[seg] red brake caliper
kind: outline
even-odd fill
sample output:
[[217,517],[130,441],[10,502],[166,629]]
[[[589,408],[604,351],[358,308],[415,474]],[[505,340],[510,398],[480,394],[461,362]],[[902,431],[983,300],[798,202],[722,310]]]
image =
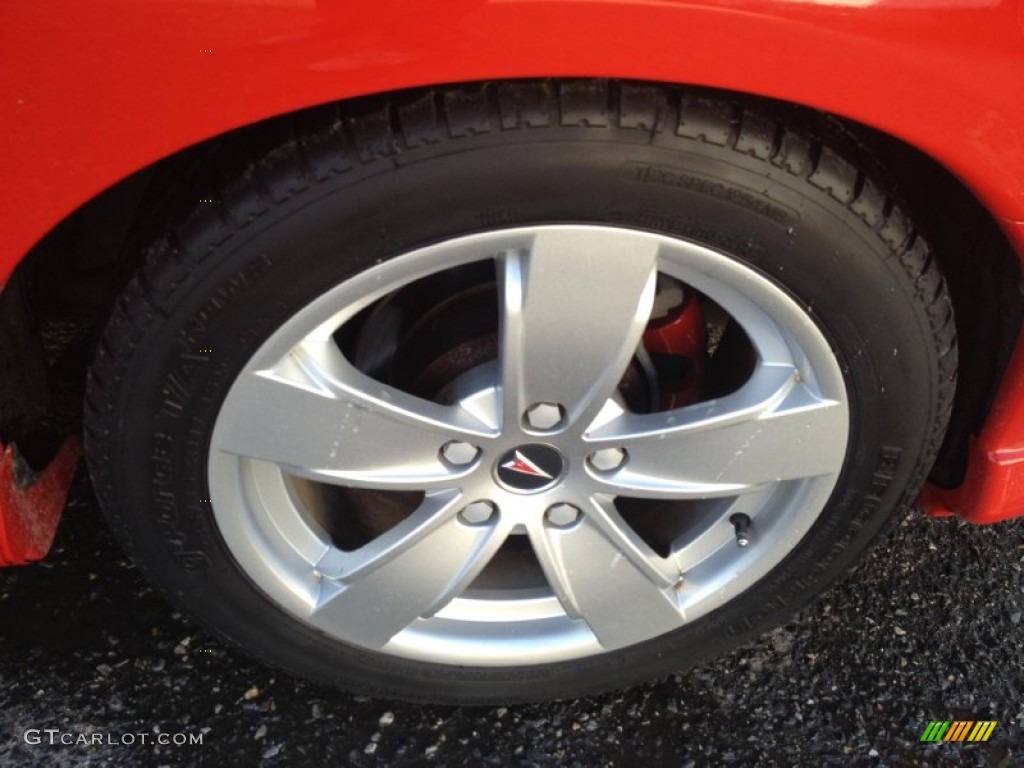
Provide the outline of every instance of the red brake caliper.
[[[668,315],[650,323],[643,336],[644,347],[655,360],[659,373],[660,409],[671,409],[698,402],[701,398],[707,355],[707,331],[699,300],[695,292],[684,287],[684,299],[681,304],[670,311]],[[659,355],[678,359],[667,364],[657,364]]]

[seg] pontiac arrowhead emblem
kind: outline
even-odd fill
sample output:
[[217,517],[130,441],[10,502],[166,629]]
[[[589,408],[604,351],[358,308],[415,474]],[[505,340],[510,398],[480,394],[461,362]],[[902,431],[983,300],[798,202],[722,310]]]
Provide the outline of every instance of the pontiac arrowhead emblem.
[[567,462],[559,451],[551,445],[536,443],[521,445],[508,451],[498,458],[493,468],[495,478],[504,489],[517,493],[532,493],[547,489],[560,482],[567,469]]
[[549,479],[553,479],[553,476],[528,459],[521,451],[515,450],[513,458],[509,461],[502,464],[501,466],[516,472]]

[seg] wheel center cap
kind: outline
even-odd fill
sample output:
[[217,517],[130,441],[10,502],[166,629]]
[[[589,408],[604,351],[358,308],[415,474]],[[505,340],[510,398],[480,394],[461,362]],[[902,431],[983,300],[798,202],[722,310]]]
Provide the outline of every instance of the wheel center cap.
[[565,459],[557,449],[545,444],[526,444],[508,451],[499,458],[494,467],[494,473],[497,481],[505,489],[519,493],[531,493],[544,490],[558,483],[561,479],[566,467]]

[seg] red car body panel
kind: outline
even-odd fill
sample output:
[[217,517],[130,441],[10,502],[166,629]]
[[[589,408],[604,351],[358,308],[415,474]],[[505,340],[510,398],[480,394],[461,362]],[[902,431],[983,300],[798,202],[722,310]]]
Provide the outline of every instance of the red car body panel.
[[36,477],[25,477],[26,468],[23,461],[18,457],[13,446],[4,447],[0,453],[0,566],[24,564],[45,557],[52,543],[81,451],[81,443],[77,437],[71,437],[65,442],[47,468]]
[[843,115],[895,135],[931,155],[962,179],[997,217],[1024,222],[1024,6],[1016,0],[839,0],[827,2],[764,0],[443,0],[427,3],[290,0],[41,0],[6,4],[0,15],[0,46],[4,62],[0,83],[0,203],[6,236],[0,240],[0,279],[60,219],[111,184],[164,156],[229,129],[308,106],[370,93],[435,83],[535,76],[609,76],[713,86],[779,98]]
[[[347,2],[331,0],[40,0],[7,4],[0,13],[0,223],[0,284],[43,236],[79,206],[132,173],[182,149],[234,128],[313,105],[402,88],[450,82],[545,76],[602,76],[709,86],[772,97],[824,110],[869,125],[913,145],[952,171],[998,219],[1020,254],[1024,254],[1024,7],[1022,0],[471,0]],[[924,498],[933,512],[951,511],[982,523],[1024,512],[1023,462],[1007,459],[1024,449],[1024,352],[1019,352],[1003,383],[997,407],[972,451],[967,484],[957,493],[927,492]]]

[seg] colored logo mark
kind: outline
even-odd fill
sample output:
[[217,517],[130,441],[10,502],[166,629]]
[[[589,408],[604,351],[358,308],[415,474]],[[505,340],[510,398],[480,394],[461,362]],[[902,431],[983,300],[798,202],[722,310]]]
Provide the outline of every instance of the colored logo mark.
[[549,479],[553,479],[552,475],[545,471],[517,450],[514,455],[514,458],[505,463],[500,464],[503,468],[507,468],[513,471]]
[[988,740],[997,725],[997,721],[930,721],[920,739],[923,742],[954,741],[983,742]]

